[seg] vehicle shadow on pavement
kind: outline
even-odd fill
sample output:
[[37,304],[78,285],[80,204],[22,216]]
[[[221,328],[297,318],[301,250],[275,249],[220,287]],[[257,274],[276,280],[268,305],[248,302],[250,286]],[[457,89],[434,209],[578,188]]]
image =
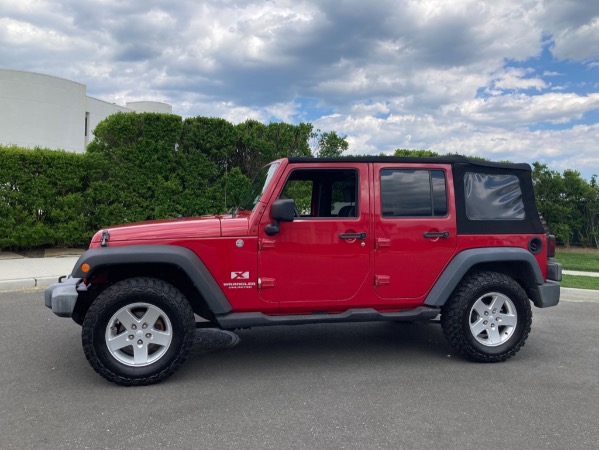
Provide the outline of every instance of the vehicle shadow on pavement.
[[[344,363],[362,366],[367,362],[373,364],[386,362],[390,360],[396,363],[400,358],[404,363],[437,361],[456,357],[444,339],[440,325],[436,323],[378,323],[333,324],[265,327],[248,330],[238,330],[234,333],[215,329],[198,330],[191,356],[182,372],[198,370],[196,365],[207,366],[205,359],[209,359],[212,367],[218,360],[221,371],[223,364],[230,365],[232,370],[238,365],[246,370],[254,365],[257,371],[266,365],[271,369],[278,366],[282,369],[288,366],[323,365]],[[239,336],[238,340],[231,336]]]

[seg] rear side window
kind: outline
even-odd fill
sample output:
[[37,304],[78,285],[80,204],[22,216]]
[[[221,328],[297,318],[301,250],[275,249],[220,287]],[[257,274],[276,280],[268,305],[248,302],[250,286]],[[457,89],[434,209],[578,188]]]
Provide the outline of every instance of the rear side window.
[[464,176],[464,183],[466,214],[469,220],[523,220],[525,217],[525,212],[519,179],[515,175],[493,174],[476,173],[468,172]]
[[445,172],[440,170],[383,169],[381,173],[381,190],[382,214],[384,218],[405,217],[439,217],[446,216],[448,212],[446,181]]

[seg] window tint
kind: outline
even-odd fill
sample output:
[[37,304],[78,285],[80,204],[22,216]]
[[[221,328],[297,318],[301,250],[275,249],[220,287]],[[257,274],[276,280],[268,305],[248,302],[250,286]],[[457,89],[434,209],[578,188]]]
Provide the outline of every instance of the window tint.
[[358,204],[357,200],[358,184],[358,172],[353,169],[295,169],[289,176],[279,198],[292,198],[301,217],[316,217],[323,218],[344,217],[358,217]]
[[525,213],[520,184],[518,178],[514,175],[506,175],[475,173],[467,172],[464,177],[466,213],[469,220],[523,220],[525,217]]
[[332,182],[331,197],[332,198],[331,205],[331,216],[348,217],[357,217],[356,200],[356,194],[357,188],[355,178],[351,180],[338,181]]
[[313,189],[313,182],[310,180],[289,180],[286,184],[280,196],[283,199],[293,199],[295,202],[296,208],[300,216],[309,216],[311,212],[311,201]]
[[445,177],[445,173],[442,171],[433,170],[435,171],[431,171],[431,182],[432,186],[433,206],[434,210],[433,212],[433,216],[443,216],[447,215],[448,210],[446,188]]
[[383,217],[416,217],[445,216],[448,212],[445,176],[445,172],[439,170],[383,169],[381,173],[381,187],[382,213]]

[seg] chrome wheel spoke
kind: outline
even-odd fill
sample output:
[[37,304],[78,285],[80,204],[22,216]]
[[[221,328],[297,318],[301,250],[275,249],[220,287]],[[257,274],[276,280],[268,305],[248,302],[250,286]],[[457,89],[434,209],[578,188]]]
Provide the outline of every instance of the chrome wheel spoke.
[[500,318],[499,325],[504,326],[506,326],[515,327],[517,323],[517,319],[516,315],[512,314],[501,314],[497,316]]
[[491,327],[487,329],[488,336],[488,340],[490,345],[497,345],[501,343],[501,337],[499,332],[498,327]]
[[143,365],[147,363],[148,361],[148,348],[146,344],[138,345],[137,344],[133,346],[134,352],[134,364],[137,365]]
[[471,333],[472,331],[473,336],[477,336],[484,331],[487,327],[484,323],[484,319],[479,317],[478,321],[470,325]]
[[[117,361],[130,367],[141,367],[153,364],[164,356],[172,344],[172,326],[168,316],[157,306],[147,303],[138,302],[126,305],[117,311],[106,324],[105,341],[108,351]],[[143,312],[142,318],[138,319],[132,312]]]
[[488,309],[492,311],[494,310],[498,312],[501,311],[502,307],[504,306],[506,297],[503,297],[505,296],[499,294],[495,294],[488,308]]
[[172,336],[171,336],[170,332],[165,332],[156,330],[152,330],[152,334],[151,343],[154,344],[162,346],[167,346],[170,344]]
[[129,338],[129,333],[126,331],[114,337],[107,340],[108,347],[112,352],[120,350],[133,344]]
[[146,312],[140,320],[141,323],[146,323],[148,326],[148,328],[152,328],[161,315],[161,311],[158,310],[154,307],[150,305],[147,310]]
[[486,304],[482,301],[482,297],[481,299],[477,300],[473,306],[474,311],[482,318],[485,314],[485,312],[488,312],[488,308]]
[[114,316],[127,330],[131,330],[131,325],[137,323],[139,319],[132,314],[129,308],[123,308]]
[[488,347],[495,347],[506,343],[514,333],[518,322],[517,311],[511,299],[502,293],[492,292],[488,292],[476,300],[471,307],[469,316],[470,320],[469,326],[471,334],[478,343]]

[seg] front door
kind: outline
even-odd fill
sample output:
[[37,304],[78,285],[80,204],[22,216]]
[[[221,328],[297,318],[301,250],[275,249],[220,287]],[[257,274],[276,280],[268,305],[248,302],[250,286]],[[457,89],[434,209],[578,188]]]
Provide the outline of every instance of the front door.
[[263,217],[260,229],[258,270],[260,296],[267,301],[299,304],[309,302],[346,302],[351,300],[365,282],[370,270],[370,250],[371,234],[369,219],[368,165],[343,163],[330,168],[325,163],[316,168],[312,165],[289,168],[282,178],[278,198],[294,198],[298,215],[293,222],[280,222],[280,232],[273,236],[267,236],[264,232],[264,226],[272,221],[267,210]]

